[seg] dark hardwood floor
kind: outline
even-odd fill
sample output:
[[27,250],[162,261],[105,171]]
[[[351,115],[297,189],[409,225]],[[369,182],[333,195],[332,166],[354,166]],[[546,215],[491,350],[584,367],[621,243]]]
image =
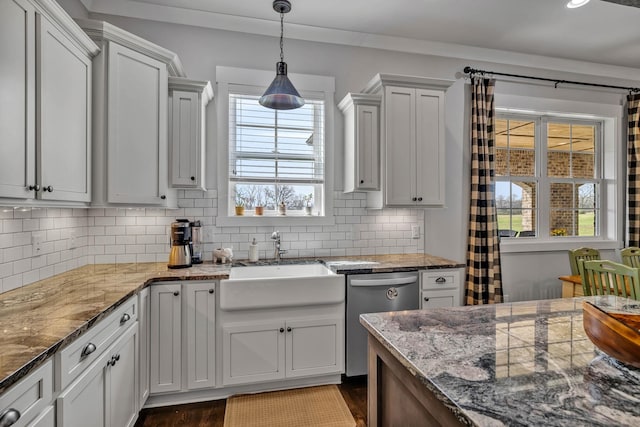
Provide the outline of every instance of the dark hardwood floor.
[[[224,415],[226,404],[226,400],[215,401],[147,409],[142,410],[135,427],[174,427],[178,426],[189,427],[222,427],[224,422]],[[352,378],[343,377],[343,383],[338,386],[356,422],[356,427],[366,427],[367,409],[367,376],[351,377]]]

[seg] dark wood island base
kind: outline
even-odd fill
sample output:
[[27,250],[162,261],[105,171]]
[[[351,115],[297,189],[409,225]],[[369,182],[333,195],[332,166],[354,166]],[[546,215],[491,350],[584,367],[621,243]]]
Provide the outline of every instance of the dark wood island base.
[[405,427],[418,426],[462,426],[463,424],[436,398],[434,394],[402,365],[376,338],[369,335],[368,342],[368,427],[389,426],[401,426]]

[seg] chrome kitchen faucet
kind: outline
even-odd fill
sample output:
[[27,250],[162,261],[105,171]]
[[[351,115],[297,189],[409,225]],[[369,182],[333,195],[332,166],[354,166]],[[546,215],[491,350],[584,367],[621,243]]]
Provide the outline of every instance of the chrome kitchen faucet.
[[279,263],[283,254],[287,253],[287,250],[285,250],[281,249],[281,239],[280,232],[276,230],[272,233],[271,238],[274,242],[274,256],[275,260]]

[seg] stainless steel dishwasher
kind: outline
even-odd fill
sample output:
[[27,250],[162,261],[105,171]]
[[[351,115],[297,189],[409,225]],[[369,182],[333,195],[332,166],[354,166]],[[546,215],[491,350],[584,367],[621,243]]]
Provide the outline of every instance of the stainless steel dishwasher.
[[353,275],[347,275],[346,328],[346,376],[367,375],[367,333],[364,327],[359,323],[359,315],[365,313],[386,312],[403,310],[418,309],[420,294],[418,272],[403,272],[399,273],[380,273]]

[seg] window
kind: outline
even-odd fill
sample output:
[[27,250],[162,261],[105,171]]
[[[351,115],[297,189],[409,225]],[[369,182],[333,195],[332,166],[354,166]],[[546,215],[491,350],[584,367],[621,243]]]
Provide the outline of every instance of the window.
[[[289,73],[289,77],[305,100],[305,107],[293,110],[273,110],[260,106],[258,100],[275,77],[272,71],[216,66],[217,98],[217,209],[216,226],[246,226],[334,225],[335,221],[333,214],[333,162],[326,160],[333,158],[334,112],[335,78],[324,76]],[[285,207],[284,216],[279,208],[282,201]],[[239,205],[236,213],[236,201]]]
[[602,214],[602,176],[601,155],[603,144],[602,132],[603,122],[596,120],[582,120],[546,115],[497,114],[496,124],[495,193],[500,237],[555,239],[566,237],[597,237],[601,236]]
[[305,105],[299,109],[289,110],[275,110],[263,107],[258,102],[260,96],[234,92],[230,88],[229,99],[229,161],[228,192],[230,196],[229,215],[235,214],[234,206],[243,206],[247,215],[308,215],[323,216],[324,212],[324,100],[305,98]]

